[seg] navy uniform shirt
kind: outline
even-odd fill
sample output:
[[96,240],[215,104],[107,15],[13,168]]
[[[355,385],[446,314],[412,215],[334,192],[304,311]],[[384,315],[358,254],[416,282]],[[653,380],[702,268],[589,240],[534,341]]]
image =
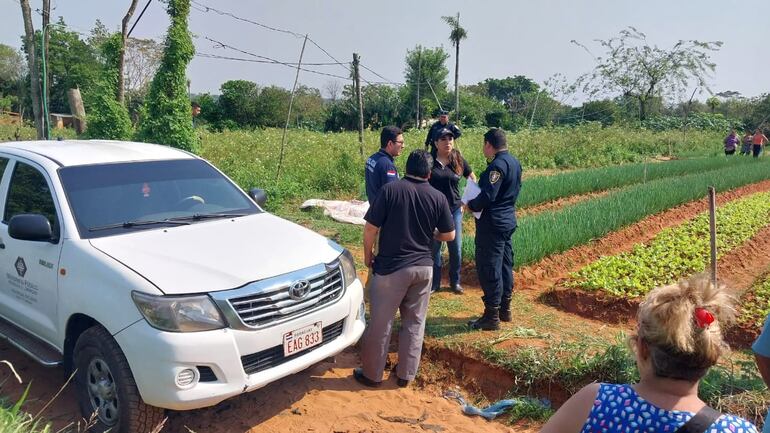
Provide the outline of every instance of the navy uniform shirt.
[[516,228],[515,203],[519,193],[521,184],[521,166],[518,160],[512,156],[506,149],[498,152],[479,178],[480,195],[468,202],[468,206],[473,212],[483,211],[481,217],[477,222],[478,225],[483,225],[487,228],[499,231],[512,230]]
[[440,121],[435,121],[432,125],[430,129],[426,138],[425,145],[428,146],[433,144],[434,140],[439,137],[434,137],[440,129],[445,128],[449,129],[453,133],[454,139],[458,139],[461,135],[461,130],[455,124],[448,121],[446,125],[442,125]]
[[450,209],[453,212],[462,205],[459,184],[462,177],[468,177],[472,172],[471,168],[463,158],[462,160],[463,168],[461,176],[457,174],[450,165],[444,165],[436,158],[431,172],[431,176],[428,182],[436,189],[444,194],[447,199]]
[[406,178],[384,186],[364,217],[367,222],[380,228],[379,239],[379,250],[374,261],[373,271],[379,275],[387,275],[408,266],[433,266],[432,247],[434,230],[438,229],[439,233],[447,233],[454,230],[454,224],[447,201],[443,194],[428,184],[427,180],[406,177]]
[[367,199],[371,207],[374,202],[382,186],[388,183],[399,179],[398,172],[392,156],[383,149],[381,149],[366,160],[365,170],[365,183]]

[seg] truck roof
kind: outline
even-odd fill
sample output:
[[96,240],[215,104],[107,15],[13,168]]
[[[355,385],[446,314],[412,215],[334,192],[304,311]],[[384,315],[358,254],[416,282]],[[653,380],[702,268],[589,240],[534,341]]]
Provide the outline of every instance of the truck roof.
[[13,151],[10,149],[16,149],[34,153],[48,159],[52,160],[61,166],[69,166],[141,161],[176,159],[195,159],[192,154],[167,146],[136,142],[101,140],[63,140],[61,141],[24,141],[0,143],[0,151]]

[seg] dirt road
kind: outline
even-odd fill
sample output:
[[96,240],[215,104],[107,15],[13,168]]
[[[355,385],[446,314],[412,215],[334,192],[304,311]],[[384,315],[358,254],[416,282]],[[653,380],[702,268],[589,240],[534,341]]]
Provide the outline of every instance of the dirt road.
[[[360,385],[351,378],[352,369],[359,364],[354,349],[337,356],[335,363],[325,362],[256,391],[228,400],[210,408],[186,412],[170,412],[163,433],[170,433],[237,433],[300,432],[336,433],[418,432],[467,432],[480,433],[503,432],[535,432],[535,428],[511,427],[501,422],[489,422],[478,417],[472,418],[462,414],[458,403],[442,398],[440,387],[418,388],[413,385],[406,389],[397,388],[395,379],[387,380],[381,389],[373,390]],[[0,359],[8,360],[15,366],[25,383],[20,386],[3,365],[0,369],[1,394],[13,401],[19,398],[27,384],[31,383],[30,396],[23,409],[34,415],[42,409],[66,382],[61,369],[47,369],[38,365],[4,341],[0,346]],[[73,390],[68,386],[43,412],[42,417],[53,422],[55,431],[80,419]],[[385,420],[393,417],[403,417],[402,422]],[[421,422],[409,423],[423,417]]]

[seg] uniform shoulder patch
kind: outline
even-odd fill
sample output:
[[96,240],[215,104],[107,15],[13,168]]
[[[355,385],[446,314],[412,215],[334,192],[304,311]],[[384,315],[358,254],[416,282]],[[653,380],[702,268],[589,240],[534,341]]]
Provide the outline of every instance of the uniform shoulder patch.
[[501,179],[501,173],[498,171],[494,170],[489,172],[489,179],[491,184],[494,184]]

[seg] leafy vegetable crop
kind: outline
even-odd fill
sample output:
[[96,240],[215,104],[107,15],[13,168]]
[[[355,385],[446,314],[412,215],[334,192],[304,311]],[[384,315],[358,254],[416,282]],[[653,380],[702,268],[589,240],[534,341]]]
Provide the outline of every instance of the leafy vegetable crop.
[[[707,213],[702,213],[692,220],[674,228],[664,229],[647,244],[638,244],[630,252],[601,258],[574,274],[568,285],[590,291],[600,290],[619,297],[642,297],[653,288],[671,283],[695,273],[704,271],[710,260],[709,233],[709,221]],[[763,227],[769,223],[770,211],[770,193],[758,193],[729,203],[717,209],[717,251],[719,256],[727,253],[751,238]]]

